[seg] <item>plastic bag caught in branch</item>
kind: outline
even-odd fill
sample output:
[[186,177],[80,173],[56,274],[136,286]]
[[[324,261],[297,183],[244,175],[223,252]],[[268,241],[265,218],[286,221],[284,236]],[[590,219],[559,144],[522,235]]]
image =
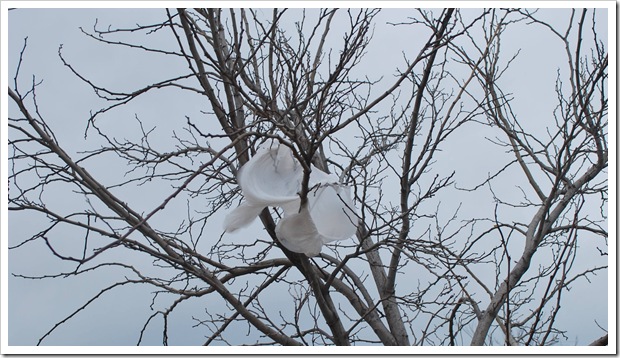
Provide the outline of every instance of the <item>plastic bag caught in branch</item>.
[[276,234],[281,243],[289,250],[311,256],[319,255],[323,244],[349,238],[354,235],[357,227],[357,217],[350,193],[350,188],[341,184],[335,175],[326,173],[311,165],[308,199],[305,207],[300,207],[301,201],[299,194],[303,177],[303,169],[289,148],[283,145],[275,143],[260,148],[257,152],[238,172],[237,180],[246,200],[225,218],[224,227],[226,232],[232,232],[250,224],[266,206],[280,207],[283,211],[284,217],[276,225]]

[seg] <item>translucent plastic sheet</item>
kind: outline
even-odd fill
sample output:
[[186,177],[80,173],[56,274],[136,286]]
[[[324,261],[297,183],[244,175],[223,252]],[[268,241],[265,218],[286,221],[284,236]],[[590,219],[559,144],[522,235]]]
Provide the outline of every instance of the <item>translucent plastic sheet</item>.
[[357,218],[349,187],[341,185],[335,175],[326,173],[313,166],[310,174],[308,200],[304,207],[300,208],[301,201],[298,194],[301,190],[301,184],[303,177],[303,169],[288,147],[276,143],[262,147],[239,171],[237,179],[246,200],[229,214],[224,221],[225,232],[232,232],[250,224],[266,206],[280,207],[285,214],[276,227],[276,234],[278,238],[287,249],[310,256],[318,255],[324,243],[350,238],[356,233]]

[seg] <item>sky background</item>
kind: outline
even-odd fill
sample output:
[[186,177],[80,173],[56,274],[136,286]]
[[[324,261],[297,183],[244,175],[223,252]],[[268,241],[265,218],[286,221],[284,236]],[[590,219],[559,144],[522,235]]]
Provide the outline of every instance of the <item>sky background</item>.
[[[96,83],[120,90],[128,90],[186,71],[178,59],[150,55],[102,45],[83,35],[78,28],[91,29],[96,20],[102,26],[121,27],[158,22],[166,17],[162,9],[17,9],[9,12],[7,56],[8,60],[8,84],[12,88],[15,65],[27,36],[27,47],[19,76],[25,89],[33,75],[43,80],[37,92],[41,112],[51,125],[60,143],[74,152],[95,148],[100,144],[95,135],[84,139],[85,124],[91,110],[103,104],[85,84],[74,77],[58,58],[59,45],[65,58]],[[26,249],[9,251],[8,271],[3,272],[4,289],[8,278],[8,345],[34,345],[44,333],[106,285],[115,281],[118,272],[104,270],[87,276],[57,280],[23,280],[9,274],[38,275],[71,267],[51,257],[41,243],[35,243]],[[522,118],[529,118],[525,125],[534,128],[541,113],[549,114],[555,106],[554,82],[557,68],[564,66],[555,54],[561,54],[561,44],[539,28],[524,26],[518,32],[513,29],[505,34],[503,44],[507,53],[521,51],[501,84],[514,90],[515,96],[513,107]],[[135,345],[142,325],[151,313],[151,287],[131,285],[106,295],[44,340],[46,345]],[[136,114],[148,126],[157,126],[152,136],[162,144],[170,140],[170,133],[186,115],[196,119],[201,116],[200,98],[163,90],[102,117],[99,122],[107,131],[138,140],[137,123],[132,119]],[[444,162],[446,172],[457,169],[456,183],[464,188],[475,185],[491,171],[503,165],[506,157],[487,142],[471,139],[481,135],[478,128],[464,126],[462,135],[452,139],[451,150],[438,154],[438,162]],[[569,329],[570,339],[563,344],[585,344],[603,335],[593,320],[607,328],[608,307],[592,305],[582,310],[589,297],[608,296],[607,277],[605,272],[594,278],[589,285],[578,283],[570,293],[576,299],[563,301],[563,310],[575,313],[561,318]],[[406,20],[406,11],[394,9],[384,11],[377,17],[373,43],[359,69],[371,77],[392,76],[396,67],[403,67],[403,38],[416,42],[415,36],[408,36],[403,28],[382,25],[387,21]],[[189,303],[178,310],[169,323],[170,344],[181,345],[202,344],[205,332],[193,327],[195,314],[203,310],[205,305],[220,305],[216,299]],[[139,192],[122,189],[117,194],[139,212],[148,212],[158,205],[170,192],[148,183]],[[26,215],[9,213],[8,245],[15,244],[45,225]],[[105,163],[87,167],[95,177],[105,183],[117,181],[126,170]],[[153,323],[145,333],[142,345],[161,345],[161,327]],[[446,203],[446,211],[462,202],[465,210],[479,210],[479,203],[464,195]],[[67,212],[82,203],[59,197],[57,193],[46,193],[50,202],[61,203]],[[172,229],[179,223],[168,215],[155,216],[159,227]],[[567,11],[556,9],[549,12],[550,21],[563,22]],[[243,239],[244,233],[225,235],[222,240],[229,243]],[[172,202],[168,212],[186,210],[183,202]],[[148,41],[171,41],[168,30]],[[221,228],[222,214],[212,219],[215,231]],[[465,169],[461,164],[473,156],[481,158]],[[286,305],[286,297],[274,297],[273,305]],[[78,252],[82,249],[68,244],[65,250]],[[7,251],[7,240],[3,240],[3,250]],[[67,241],[71,241],[71,232],[67,232]],[[165,44],[174,47],[174,41]]]

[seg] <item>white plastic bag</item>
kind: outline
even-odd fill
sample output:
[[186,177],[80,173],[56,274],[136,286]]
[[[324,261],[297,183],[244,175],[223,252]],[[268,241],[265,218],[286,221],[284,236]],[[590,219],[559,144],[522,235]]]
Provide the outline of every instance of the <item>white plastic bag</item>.
[[283,211],[283,218],[276,224],[276,234],[281,243],[289,250],[311,256],[319,255],[323,244],[338,240],[346,239],[354,235],[357,227],[357,218],[349,187],[341,185],[335,175],[326,173],[312,165],[310,174],[308,200],[304,207],[300,207],[301,200],[299,194],[303,177],[303,169],[288,147],[273,142],[273,144],[261,147],[257,152],[238,172],[237,180],[246,200],[225,218],[224,227],[226,232],[232,232],[250,224],[266,206],[280,207]]

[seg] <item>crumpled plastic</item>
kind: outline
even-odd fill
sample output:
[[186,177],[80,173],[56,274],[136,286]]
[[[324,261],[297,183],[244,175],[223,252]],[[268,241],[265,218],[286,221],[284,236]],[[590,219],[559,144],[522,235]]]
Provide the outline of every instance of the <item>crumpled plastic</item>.
[[269,206],[282,208],[283,216],[277,224],[275,230],[278,240],[289,250],[309,256],[315,256],[319,254],[324,244],[349,238],[355,234],[357,226],[356,210],[348,186],[340,184],[337,176],[325,172],[312,165],[309,181],[308,201],[302,208],[300,195],[304,169],[287,146],[276,143],[271,143],[260,148],[254,156],[238,170],[237,180],[245,199],[240,205],[227,215],[224,221],[225,232],[233,232],[252,223],[264,208]]

